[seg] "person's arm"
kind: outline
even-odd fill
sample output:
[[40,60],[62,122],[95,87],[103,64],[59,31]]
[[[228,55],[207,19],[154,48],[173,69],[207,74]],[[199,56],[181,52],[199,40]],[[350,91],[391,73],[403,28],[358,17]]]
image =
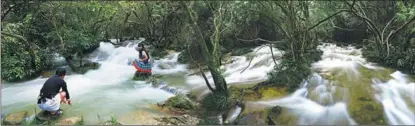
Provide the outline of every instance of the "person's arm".
[[67,89],[67,86],[65,81],[63,81],[62,87],[62,91],[65,91],[66,93],[66,99],[69,100],[70,98],[69,93]]
[[142,59],[140,59],[140,61],[144,61],[148,59],[148,57],[145,51],[144,50],[142,54],[144,58]]

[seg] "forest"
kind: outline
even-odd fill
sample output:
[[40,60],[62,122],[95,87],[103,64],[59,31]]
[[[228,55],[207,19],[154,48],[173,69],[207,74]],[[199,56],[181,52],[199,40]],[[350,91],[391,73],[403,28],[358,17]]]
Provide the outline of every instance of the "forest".
[[[292,124],[292,119],[283,114],[284,118],[270,114],[286,110],[273,105],[272,109],[264,110],[267,116],[247,111],[250,97],[272,89],[272,96],[276,95],[277,90],[284,89],[281,95],[290,94],[299,90],[306,81],[313,77],[313,64],[324,59],[325,52],[318,47],[323,43],[332,44],[341,47],[353,46],[360,49],[362,57],[369,62],[385,68],[389,74],[376,73],[362,67],[356,68],[362,75],[362,80],[344,79],[346,75],[342,74],[323,76],[326,80],[336,81],[348,90],[351,100],[347,100],[347,111],[357,124],[415,124],[415,120],[389,116],[384,103],[376,103],[374,94],[366,95],[361,92],[373,92],[364,86],[347,86],[355,84],[376,82],[371,78],[376,77],[386,83],[392,71],[399,71],[415,79],[415,2],[408,0],[384,1],[359,1],[355,0],[345,1],[91,1],[87,2],[77,1],[48,1],[44,0],[34,1],[24,0],[18,1],[6,0],[1,2],[1,82],[19,83],[32,80],[44,74],[46,71],[60,66],[53,61],[58,57],[63,57],[68,66],[77,74],[88,74],[88,69],[101,69],[104,65],[83,60],[105,43],[118,47],[126,46],[122,42],[145,38],[144,44],[149,47],[149,54],[157,60],[169,55],[171,51],[179,52],[177,63],[188,64],[187,69],[194,71],[194,75],[203,79],[203,86],[210,92],[203,100],[197,101],[201,108],[190,106],[194,110],[223,111],[222,120],[229,124],[251,124],[239,120],[245,115],[259,115],[264,125],[281,124]],[[244,56],[248,53],[256,53],[254,49],[260,46],[270,51],[273,68],[267,74],[266,80],[256,84],[252,87],[244,88],[234,86],[226,79],[228,75],[222,67],[229,64],[230,57]],[[186,111],[185,113],[203,119],[198,124],[225,124],[225,122],[213,122],[200,114]],[[234,119],[227,119],[235,105],[244,106],[241,113]],[[167,105],[171,108],[188,108],[179,105],[182,99],[174,97],[166,101],[177,100]],[[245,62],[250,64],[261,55],[251,54]],[[405,100],[413,115],[415,108],[415,99],[409,103]],[[352,102],[363,97],[368,97],[370,102]],[[314,124],[339,124],[335,121],[318,122]],[[331,74],[344,72],[338,68],[332,70]],[[280,51],[284,54],[280,57],[273,55]],[[361,110],[371,104],[370,109]],[[243,73],[248,66],[244,70],[233,72]],[[409,78],[407,84],[413,84]],[[412,95],[406,99],[414,99]],[[263,94],[258,100],[267,95]],[[360,114],[367,112],[367,116]],[[408,92],[415,93],[414,89]]]

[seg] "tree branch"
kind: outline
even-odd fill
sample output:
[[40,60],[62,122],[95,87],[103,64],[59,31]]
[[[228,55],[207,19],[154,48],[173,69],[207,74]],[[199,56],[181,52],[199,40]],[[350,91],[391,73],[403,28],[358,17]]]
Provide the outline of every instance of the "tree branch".
[[[241,71],[240,74],[241,74],[249,67],[251,63],[254,58],[253,56],[249,62],[248,66]],[[262,48],[267,46],[263,46],[259,48],[254,52],[254,54],[252,55],[254,55]]]
[[215,92],[215,89],[212,88],[210,84],[208,79],[200,66],[200,64],[194,60],[192,55],[190,51],[190,44],[188,44],[187,47],[187,51],[189,55],[189,56],[191,59],[197,66],[202,75],[202,77],[203,77],[208,88],[213,92]]
[[1,34],[4,35],[12,37],[17,38],[24,41],[24,42],[28,42],[27,39],[26,39],[22,36],[14,34],[13,34],[6,32],[2,31]]
[[384,42],[384,33],[385,31],[394,19],[395,19],[396,15],[387,23],[387,24],[383,29],[381,35],[381,42]]
[[272,57],[274,64],[277,65],[277,63],[275,59],[275,57],[273,51],[273,44],[271,42],[270,45],[269,45]]
[[346,31],[351,31],[360,30],[362,29],[355,29],[343,28],[339,27],[334,24],[332,20],[330,20],[331,23],[333,28],[334,28]]
[[400,31],[405,27],[414,21],[415,21],[415,16],[412,17],[412,18],[403,25],[397,29],[393,31],[392,32],[391,34],[393,35],[389,35],[387,38],[387,40],[389,40],[391,36],[392,36]]
[[307,31],[308,31],[314,28],[324,22],[333,17],[342,12],[346,12],[348,10],[341,10],[329,16],[324,19],[319,21],[318,23],[307,29]]
[[263,41],[269,43],[273,43],[274,44],[286,42],[287,41],[274,41],[266,40],[261,38],[257,38],[252,40],[248,40],[242,39],[237,37],[235,33],[235,38],[236,38],[241,41],[251,42],[254,41]]

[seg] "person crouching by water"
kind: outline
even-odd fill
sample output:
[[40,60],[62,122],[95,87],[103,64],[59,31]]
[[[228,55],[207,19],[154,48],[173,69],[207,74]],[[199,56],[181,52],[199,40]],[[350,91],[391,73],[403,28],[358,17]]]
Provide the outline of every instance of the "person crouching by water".
[[151,75],[152,70],[151,66],[152,67],[151,63],[149,63],[150,56],[145,48],[143,44],[140,43],[136,48],[136,49],[139,53],[138,59],[140,60],[138,62],[136,59],[133,63],[134,67],[136,68],[137,72],[142,73],[147,73]]
[[[38,103],[39,108],[53,115],[59,115],[63,113],[60,109],[60,105],[62,102],[67,103],[71,106],[71,103],[70,96],[68,91],[66,82],[63,80],[66,74],[66,72],[65,68],[58,68],[56,71],[56,75],[48,79],[41,88],[37,103]],[[59,90],[62,89],[62,91]]]

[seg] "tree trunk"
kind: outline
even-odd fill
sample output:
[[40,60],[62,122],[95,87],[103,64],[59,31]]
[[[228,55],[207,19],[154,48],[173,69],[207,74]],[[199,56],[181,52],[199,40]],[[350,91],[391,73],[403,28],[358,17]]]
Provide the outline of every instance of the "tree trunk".
[[[209,50],[206,44],[205,39],[201,30],[197,23],[197,22],[193,14],[194,13],[186,4],[187,10],[189,17],[190,17],[192,26],[198,35],[200,39],[200,41],[197,41],[201,47],[202,55],[203,56],[205,61],[207,64],[209,71],[210,71],[215,84],[215,91],[218,92],[225,92],[226,95],[228,95],[227,90],[227,86],[226,82],[224,78],[218,70],[217,61],[219,60],[214,60],[212,56],[209,52]],[[215,48],[215,47],[216,46],[212,47]],[[215,55],[215,54],[216,53],[212,54]]]

